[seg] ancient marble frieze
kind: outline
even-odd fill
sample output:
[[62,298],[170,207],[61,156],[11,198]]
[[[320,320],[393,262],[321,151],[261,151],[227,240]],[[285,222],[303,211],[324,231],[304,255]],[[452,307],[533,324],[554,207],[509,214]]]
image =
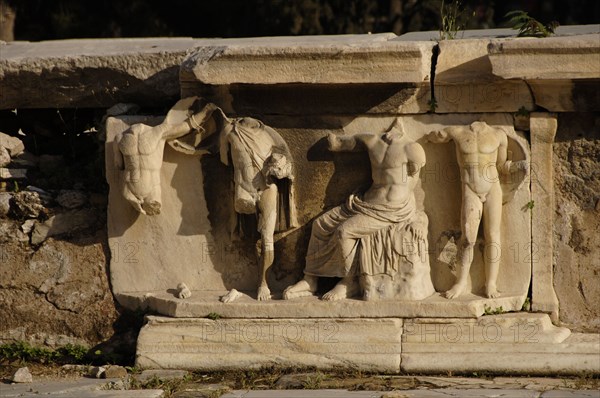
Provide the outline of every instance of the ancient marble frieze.
[[[111,189],[109,217],[109,241],[113,255],[111,269],[114,290],[121,304],[133,307],[148,307],[170,316],[205,316],[211,302],[180,301],[178,287],[183,282],[189,289],[193,299],[205,292],[217,293],[232,289],[249,292],[252,299],[260,277],[261,249],[256,252],[255,240],[234,238],[231,234],[230,216],[236,213],[236,190],[228,183],[232,167],[220,164],[216,153],[176,151],[177,141],[172,141],[165,147],[159,180],[162,198],[159,214],[143,214],[126,201],[118,181],[124,176],[111,158],[107,157],[107,173]],[[450,126],[468,126],[475,121],[496,128],[506,141],[506,150],[514,164],[529,161],[529,150],[526,141],[514,130],[512,114],[463,114],[459,115],[420,115],[401,117],[343,117],[316,119],[307,125],[305,119],[273,118],[265,119],[290,146],[290,156],[294,161],[298,227],[274,235],[274,265],[266,277],[273,299],[278,300],[284,289],[300,279],[305,265],[305,249],[311,221],[324,210],[343,202],[356,188],[369,180],[368,154],[359,152],[330,156],[322,143],[327,135],[347,138],[364,131],[383,132],[393,125],[405,133],[407,141],[420,143],[427,160],[414,187],[415,209],[427,215],[426,245],[432,285],[437,292],[447,291],[455,283],[457,270],[455,264],[461,231],[460,217],[461,209],[459,167],[454,143],[439,144],[428,141],[427,136]],[[501,244],[497,247],[480,237],[473,244],[473,256],[463,290],[470,303],[463,311],[443,313],[444,300],[450,308],[459,308],[446,299],[434,303],[430,310],[419,304],[408,306],[406,311],[385,312],[394,316],[420,316],[420,311],[437,316],[480,316],[486,306],[515,310],[520,309],[528,289],[531,277],[530,217],[526,206],[530,199],[527,170],[513,174],[499,184],[504,193],[500,230]],[[485,255],[498,257],[500,270],[496,283],[502,303],[478,298],[472,295],[484,295],[485,275]],[[120,150],[117,144],[132,122],[144,121],[126,117],[109,119],[107,127],[107,153],[116,154]],[[303,312],[291,305],[296,317]],[[162,121],[158,119],[146,122],[154,126]],[[365,316],[365,310],[358,309],[357,316]],[[344,183],[333,185],[342,175]]]

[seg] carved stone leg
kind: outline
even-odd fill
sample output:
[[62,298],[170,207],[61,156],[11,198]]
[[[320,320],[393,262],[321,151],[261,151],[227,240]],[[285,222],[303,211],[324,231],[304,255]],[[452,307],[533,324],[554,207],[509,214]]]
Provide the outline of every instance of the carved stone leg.
[[483,222],[485,241],[485,251],[484,255],[486,280],[485,287],[485,293],[488,298],[495,298],[499,296],[496,283],[499,271],[501,255],[501,231],[502,199],[502,192],[499,185],[492,188],[484,205],[483,212]]
[[457,280],[453,287],[444,294],[446,298],[452,299],[462,295],[466,290],[471,264],[473,260],[473,254],[478,230],[482,215],[482,210],[483,204],[477,195],[466,186],[463,189],[463,201],[461,214],[462,234],[461,238]]
[[261,220],[259,228],[261,233],[262,247],[262,254],[260,259],[261,267],[261,277],[260,284],[258,288],[257,299],[261,301],[271,299],[271,293],[267,284],[267,273],[274,260],[274,248],[273,237],[277,216],[277,186],[273,184],[268,186],[262,194],[259,201],[259,208]]

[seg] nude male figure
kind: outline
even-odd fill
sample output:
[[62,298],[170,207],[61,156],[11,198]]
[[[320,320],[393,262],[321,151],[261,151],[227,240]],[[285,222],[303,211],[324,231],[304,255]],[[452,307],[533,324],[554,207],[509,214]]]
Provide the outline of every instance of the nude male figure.
[[156,126],[149,126],[141,123],[135,124],[122,134],[115,148],[118,152],[115,157],[117,169],[123,172],[122,188],[123,197],[139,212],[146,215],[156,215],[160,213],[161,207],[161,192],[160,171],[163,160],[164,145],[166,141],[182,137],[194,130],[202,129],[207,136],[215,131],[206,131],[201,127],[216,108],[213,104],[207,104],[199,110],[193,110],[194,107],[200,106],[196,97],[191,97],[179,101],[173,106],[162,123]]
[[[338,277],[342,278],[332,290],[323,295],[322,300],[339,300],[357,295],[360,291],[356,266],[356,252],[359,240],[393,224],[400,221],[408,223],[406,228],[416,239],[425,239],[426,233],[419,225],[410,223],[415,210],[413,190],[418,180],[419,172],[425,163],[425,155],[422,147],[410,139],[394,124],[387,133],[379,134],[358,134],[341,138],[333,134],[327,136],[330,151],[353,151],[360,145],[364,145],[368,151],[371,167],[373,183],[360,199],[352,195],[346,205],[339,206],[323,214],[314,222],[307,256],[304,279],[284,290],[284,299],[313,295],[316,291],[318,277]],[[334,260],[336,252],[341,254],[341,259]]]
[[513,162],[507,159],[508,155],[507,147],[508,141],[506,133],[499,129],[491,127],[484,122],[475,122],[468,126],[452,126],[439,131],[432,131],[427,136],[429,141],[435,143],[444,143],[454,140],[456,149],[456,155],[460,171],[462,186],[461,230],[462,234],[459,246],[459,266],[457,280],[453,287],[445,293],[445,297],[451,299],[462,295],[465,291],[473,256],[474,248],[480,223],[483,217],[483,229],[485,241],[485,251],[484,255],[486,280],[485,287],[485,295],[490,298],[498,297],[497,283],[501,254],[501,237],[502,195],[499,173],[508,174],[517,170],[524,170],[528,167],[526,161]]

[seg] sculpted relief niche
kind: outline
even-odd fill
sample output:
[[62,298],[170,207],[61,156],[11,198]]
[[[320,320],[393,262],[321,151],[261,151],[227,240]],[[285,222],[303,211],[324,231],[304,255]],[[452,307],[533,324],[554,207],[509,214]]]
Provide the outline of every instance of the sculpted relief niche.
[[[186,298],[188,303],[247,303],[275,299],[274,303],[294,305],[316,296],[324,302],[389,300],[461,303],[487,298],[518,307],[527,293],[531,273],[530,248],[530,218],[525,206],[529,201],[528,142],[514,130],[511,114],[375,116],[340,117],[335,120],[273,117],[229,117],[216,105],[195,97],[179,101],[163,119],[148,117],[110,118],[107,123],[107,150],[115,156],[107,161],[107,177],[111,186],[109,213],[109,242],[112,250],[111,275],[116,296],[125,306],[148,305]],[[359,160],[351,167],[362,167],[361,176],[339,166],[349,156]],[[341,199],[329,201],[330,194]],[[322,159],[313,155],[321,150]]]
[[365,300],[396,297],[415,300],[425,298],[434,293],[427,254],[427,216],[421,211],[417,211],[413,190],[419,177],[420,170],[426,163],[423,147],[406,136],[395,123],[387,132],[381,134],[365,133],[339,137],[331,133],[328,135],[329,151],[353,151],[363,147],[368,152],[371,166],[372,185],[366,192],[350,195],[347,202],[324,213],[313,222],[306,260],[303,280],[285,290],[283,296],[287,299],[315,294],[319,277],[342,278],[333,289],[323,295],[322,300],[337,300],[353,297],[361,293]]
[[451,289],[445,292],[445,297],[452,299],[466,292],[469,271],[473,260],[474,249],[480,224],[483,220],[485,276],[485,295],[491,298],[498,297],[497,281],[502,253],[501,244],[501,226],[503,195],[500,180],[500,174],[509,176],[517,170],[526,171],[529,165],[526,160],[512,162],[508,157],[508,138],[504,130],[492,128],[484,122],[474,122],[469,126],[454,126],[429,133],[427,137],[431,143],[444,143],[454,141],[456,148],[456,158],[460,170],[461,192],[461,234],[457,264],[457,280]]
[[[209,146],[203,146],[205,140],[214,134],[218,135],[219,148],[221,162],[226,165],[233,164],[234,195],[232,199],[236,214],[256,214],[260,236],[260,282],[258,288],[257,300],[267,300],[272,297],[267,284],[267,274],[274,260],[274,232],[294,228],[297,224],[293,180],[293,163],[288,146],[278,133],[258,120],[249,117],[230,119],[214,104],[193,97],[179,101],[169,112],[162,123],[152,126],[141,123],[133,124],[115,139],[115,164],[122,195],[136,211],[146,216],[159,215],[162,206],[160,170],[162,165],[164,145],[167,141],[174,150],[190,155],[201,155],[209,153]],[[232,217],[231,234],[242,232],[240,223]],[[188,289],[186,283],[180,283],[178,290]],[[185,293],[185,299],[192,293]]]

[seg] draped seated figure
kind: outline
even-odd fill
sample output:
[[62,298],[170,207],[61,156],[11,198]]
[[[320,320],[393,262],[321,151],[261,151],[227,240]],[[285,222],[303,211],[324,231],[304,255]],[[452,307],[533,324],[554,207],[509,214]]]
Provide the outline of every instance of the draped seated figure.
[[324,213],[313,222],[303,279],[284,290],[284,300],[316,294],[318,277],[337,277],[341,279],[332,290],[323,295],[322,300],[338,300],[355,296],[362,292],[364,299],[394,298],[418,300],[434,294],[427,251],[427,216],[416,208],[414,189],[418,181],[420,169],[425,165],[425,154],[421,146],[407,137],[395,123],[387,132],[380,134],[367,133],[339,137],[333,134],[328,135],[329,150],[334,151],[351,151],[364,147],[369,153],[373,184],[363,195],[351,195],[345,203]]

